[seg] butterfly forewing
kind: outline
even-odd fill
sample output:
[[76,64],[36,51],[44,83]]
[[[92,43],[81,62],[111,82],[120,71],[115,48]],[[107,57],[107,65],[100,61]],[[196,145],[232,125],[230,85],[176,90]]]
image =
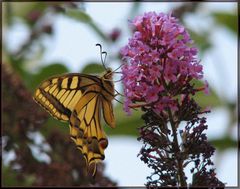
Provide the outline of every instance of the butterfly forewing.
[[50,113],[53,117],[62,121],[68,121],[71,115],[71,113],[74,108],[81,97],[84,91],[90,86],[97,83],[95,82],[99,80],[99,78],[82,74],[65,74],[67,75],[56,76],[49,79],[43,82],[35,92],[34,99]]

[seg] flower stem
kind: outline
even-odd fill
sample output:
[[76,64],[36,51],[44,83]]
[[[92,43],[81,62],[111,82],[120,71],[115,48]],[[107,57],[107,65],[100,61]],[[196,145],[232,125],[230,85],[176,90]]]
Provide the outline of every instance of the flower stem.
[[173,145],[174,145],[173,147],[176,159],[177,159],[178,173],[178,178],[180,181],[180,186],[185,186],[187,185],[184,172],[183,169],[183,162],[181,158],[181,156],[179,156],[180,152],[180,150],[177,137],[176,126],[175,122],[174,122],[171,110],[168,107],[168,110],[170,121],[171,126],[173,134]]

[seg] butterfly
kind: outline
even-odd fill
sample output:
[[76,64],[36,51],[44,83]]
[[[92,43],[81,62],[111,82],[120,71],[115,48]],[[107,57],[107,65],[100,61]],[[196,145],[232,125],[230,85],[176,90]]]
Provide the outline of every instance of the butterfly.
[[78,149],[83,153],[88,169],[89,175],[95,176],[97,167],[97,163],[105,159],[104,151],[108,145],[108,141],[101,124],[101,116],[103,116],[104,120],[110,127],[115,128],[115,122],[112,101],[115,97],[114,90],[114,85],[112,80],[113,74],[112,69],[106,69],[105,73],[101,76],[89,75],[88,74],[72,73],[54,76],[42,82],[36,90],[34,94],[34,100],[44,108],[49,113],[55,118],[61,121],[69,122],[70,134],[71,139],[74,141]]

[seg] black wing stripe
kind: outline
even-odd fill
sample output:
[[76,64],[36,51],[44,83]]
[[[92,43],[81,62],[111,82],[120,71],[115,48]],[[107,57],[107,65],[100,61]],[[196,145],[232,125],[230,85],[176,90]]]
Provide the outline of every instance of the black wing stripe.
[[98,115],[100,110],[99,105],[100,101],[99,100],[100,97],[98,96],[96,101],[96,105],[94,110],[94,114],[92,115],[94,115],[91,120],[90,123],[93,121],[94,121],[94,126],[96,131],[96,135],[98,135],[98,133],[97,122],[95,118],[96,112],[98,109]]
[[70,120],[70,124],[72,128],[73,127],[77,129],[81,132],[84,133],[84,130],[81,128],[79,126],[81,122],[80,121],[77,117],[75,117],[77,120],[79,124],[75,124],[74,122],[74,126]]
[[[50,93],[53,94],[56,90],[60,90],[59,89],[56,85],[56,88]],[[50,89],[49,88],[49,90],[50,90]]]
[[[100,102],[98,101],[99,96],[97,96],[98,94],[95,95],[89,102],[94,98],[96,97],[97,99],[96,99],[96,105],[94,109],[94,112],[92,117],[91,120],[89,121],[89,124],[86,124],[86,126],[91,126],[91,122],[92,122],[92,120],[96,120],[94,119],[94,115],[95,115],[97,108],[98,105],[97,103]],[[86,116],[84,115],[84,121],[85,121],[85,123],[87,123],[87,120],[85,119]],[[87,110],[85,111],[85,114],[86,114]],[[86,104],[86,107],[88,104]],[[97,97],[96,96],[97,96]]]
[[103,99],[107,101],[109,100],[106,98],[107,97],[101,94],[101,97],[105,98]]
[[[57,87],[60,91],[62,88],[61,86],[63,78],[60,77],[57,82]],[[51,79],[51,81],[52,81],[52,80]]]
[[68,107],[72,100],[73,99],[74,99],[75,96],[77,92],[77,89],[73,95],[72,95],[72,99],[71,99],[66,106]]
[[98,137],[98,131],[96,123],[96,120],[94,119],[93,118],[94,124],[96,131],[97,139]]
[[59,101],[58,99],[57,99],[53,96],[46,92],[42,89],[40,87],[39,91],[40,90],[43,96],[49,100],[50,104],[52,104],[57,110],[59,112],[62,114],[64,114],[69,117],[71,116],[71,111],[67,108],[62,105]]
[[67,87],[69,90],[72,82],[72,77],[69,77],[67,83]]
[[80,86],[79,82],[78,84],[78,87],[75,89],[68,89],[71,90],[80,90],[84,93],[88,87],[93,86],[91,85],[96,85],[96,83],[88,84],[89,85]]
[[[63,100],[62,104],[64,104],[64,103],[68,98],[69,100],[69,95],[71,94],[72,90],[66,90],[68,91],[65,91],[69,93],[67,94],[65,99]],[[64,105],[64,107],[65,107],[65,106]],[[67,107],[67,106],[66,105],[66,107]]]
[[89,160],[89,164],[93,161],[98,160],[96,159],[104,160],[105,159],[105,155],[101,154],[98,154],[102,157],[93,157],[90,159]]
[[85,77],[94,81],[96,81],[96,83],[100,83],[101,81],[101,79],[96,76],[89,75],[83,74],[82,74],[79,76]]
[[[92,118],[90,119],[88,127],[89,126],[91,126],[91,123],[94,118],[95,112],[96,114],[98,100],[99,96],[97,93],[95,96],[97,98],[95,104],[95,106]],[[87,106],[86,113],[88,111],[88,107]],[[94,98],[90,99],[93,100],[93,99]],[[89,102],[90,102],[90,101],[89,100]],[[87,123],[87,122],[86,121],[86,123]]]
[[[59,98],[59,100],[63,105],[63,103],[66,99],[67,98],[69,93],[70,93],[70,90],[67,90],[63,93],[65,94],[60,97],[62,98]],[[62,99],[62,103],[61,101]]]
[[[92,97],[89,101],[90,102],[95,96],[96,98],[97,92],[95,91],[87,91],[87,92],[83,94],[82,98],[85,96],[87,96],[85,95],[91,92],[96,93],[96,95]],[[86,107],[88,104],[88,103],[82,107],[82,109]],[[86,110],[85,112],[84,116],[85,118]]]
[[77,85],[76,84],[76,89],[79,89],[80,88],[81,78],[80,76],[76,77],[78,78]]
[[59,82],[61,83],[63,79],[72,77],[76,76],[80,78],[83,77],[84,77],[91,80],[95,81],[96,83],[100,83],[101,81],[101,79],[97,76],[84,74],[74,73],[66,73],[68,74],[55,75],[48,78],[50,79],[48,79],[52,85],[52,80],[55,79],[61,80]]
[[[111,91],[110,91],[101,83],[102,88],[109,94],[112,96],[114,96],[114,93],[113,95]],[[106,82],[107,85],[109,85],[109,88],[113,88],[112,84],[110,82]]]

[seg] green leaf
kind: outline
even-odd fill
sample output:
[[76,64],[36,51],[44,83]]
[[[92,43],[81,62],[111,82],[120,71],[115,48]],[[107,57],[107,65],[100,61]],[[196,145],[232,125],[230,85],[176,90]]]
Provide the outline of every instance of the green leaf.
[[35,175],[27,175],[25,178],[25,182],[24,186],[32,186],[33,183],[36,182],[37,179],[36,179]]
[[132,20],[139,12],[139,11],[142,7],[142,3],[137,1],[133,1],[131,4],[131,8],[129,10],[127,18],[130,20]]
[[48,4],[43,2],[42,1],[39,7],[39,2],[8,2],[9,7],[10,5],[11,13],[12,15],[23,20],[24,22],[30,26],[31,26],[35,25],[29,19],[29,14],[33,13],[43,14],[44,10],[48,7]]
[[41,128],[40,131],[42,135],[46,138],[48,137],[51,132],[55,130],[59,130],[62,134],[63,133],[69,134],[69,130],[68,126],[69,124],[68,122],[64,122],[57,120],[51,116],[49,114],[49,119],[44,124]]
[[100,36],[103,40],[107,40],[108,38],[106,37],[104,33],[96,24],[88,14],[82,10],[76,9],[66,9],[65,15],[77,21],[81,21],[80,22],[88,24],[89,27]]
[[3,28],[7,26],[10,26],[13,22],[12,15],[13,17],[12,13],[12,9],[10,5],[10,3],[4,2],[2,4],[2,26]]
[[21,76],[20,77],[23,81],[23,82],[27,88],[31,88],[32,77],[33,79],[34,75],[29,72],[25,70],[24,65],[24,59],[22,58],[19,59],[13,56],[9,55],[7,55],[8,61],[10,64],[12,69],[13,68],[15,72],[16,70],[17,75]]
[[18,180],[16,171],[13,170],[9,167],[4,165],[2,170],[3,176],[3,186],[31,186],[36,180],[35,176],[33,175],[23,175],[23,179],[19,179]]
[[210,44],[208,37],[206,36],[209,36],[209,32],[202,32],[201,34],[194,31],[190,29],[188,29],[188,31],[191,37],[194,41],[194,44],[199,48],[201,53],[203,53],[211,47],[211,42]]
[[219,150],[222,151],[227,150],[231,148],[237,149],[238,145],[238,142],[230,137],[228,136],[226,136],[223,138],[214,139],[210,140],[210,143]]
[[66,10],[65,14],[70,17],[76,20],[84,23],[88,23],[92,22],[92,20],[90,16],[85,12],[83,10],[75,9],[66,9]]
[[39,74],[34,75],[31,80],[31,89],[35,89],[42,81],[48,79],[50,76],[57,75],[65,73],[67,73],[69,72],[68,68],[64,65],[60,63],[54,63],[50,65],[48,65],[46,66],[41,69],[38,73]]
[[139,109],[139,111],[132,110],[132,115],[128,116],[123,110],[122,106],[118,106],[114,108],[114,113],[116,121],[116,128],[113,129],[108,126],[105,126],[104,130],[106,130],[106,133],[110,135],[125,135],[134,136],[134,137],[138,136],[138,128],[142,126],[144,122],[143,121],[141,118],[142,113]]
[[10,168],[11,167],[3,166],[2,172],[3,174],[3,181],[2,179],[3,183],[3,186],[16,186],[20,183],[18,183],[16,177],[16,173],[13,172]]
[[[212,107],[216,107],[224,105],[220,98],[214,90],[213,88],[209,87],[210,89],[210,93],[211,94],[207,95],[202,91],[196,93],[193,98],[197,101],[202,108],[205,108],[209,106]],[[194,83],[195,84],[195,88],[200,88],[204,86],[204,85],[203,81],[197,80],[195,79],[190,83]]]
[[88,74],[94,74],[101,73],[105,71],[103,65],[102,65],[98,63],[93,62],[88,64],[81,70],[81,73]]
[[237,14],[222,12],[216,12],[212,14],[217,23],[227,28],[231,31],[235,33],[237,36],[238,32],[238,18]]
[[98,37],[99,36],[104,40],[106,41],[110,39],[108,38],[107,38],[105,34],[94,22],[90,22],[89,25],[90,26],[92,30],[96,32],[97,35],[98,33]]
[[55,63],[51,63],[51,64],[44,67],[40,70],[39,75],[41,75],[41,77],[49,77],[53,75],[65,73],[69,72],[68,68],[64,65],[61,63],[57,63],[57,62]]

